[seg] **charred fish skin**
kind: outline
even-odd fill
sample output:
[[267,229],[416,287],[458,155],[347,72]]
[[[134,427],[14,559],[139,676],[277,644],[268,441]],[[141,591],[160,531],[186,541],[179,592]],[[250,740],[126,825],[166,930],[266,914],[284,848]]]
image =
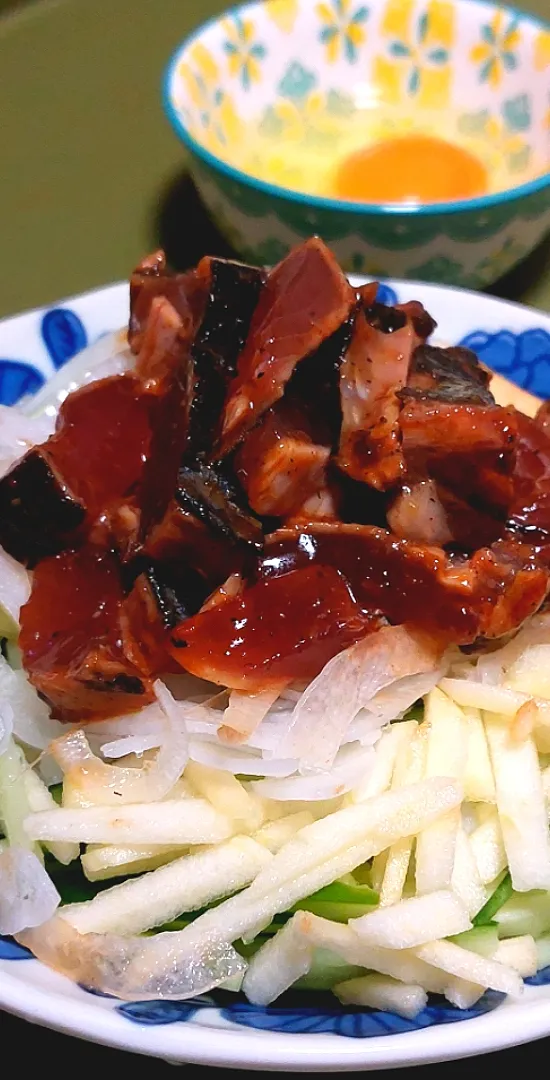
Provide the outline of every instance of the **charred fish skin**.
[[441,348],[424,343],[418,346],[413,354],[407,386],[398,393],[402,401],[412,398],[444,402],[451,404],[461,404],[495,406],[495,400],[489,388],[490,375],[480,364],[475,352],[463,347]]
[[179,471],[176,498],[179,504],[207,524],[213,531],[223,535],[230,541],[249,546],[259,552],[263,546],[263,533],[261,521],[241,506],[234,486],[218,471],[211,466],[198,464],[194,467],[182,466]]
[[86,510],[83,504],[70,490],[61,478],[44,450],[34,449],[15,465],[9,473],[0,480],[0,545],[16,559],[31,568],[46,556],[57,554],[75,540],[86,519]]
[[263,270],[240,262],[215,258],[206,258],[201,261],[198,270],[205,264],[203,272],[208,274],[209,289],[202,317],[195,336],[191,351],[194,372],[190,416],[188,451],[185,456],[186,460],[209,457],[212,444],[212,431],[216,430],[228,385],[236,372],[237,360],[245,344],[252,318],[267,276]]

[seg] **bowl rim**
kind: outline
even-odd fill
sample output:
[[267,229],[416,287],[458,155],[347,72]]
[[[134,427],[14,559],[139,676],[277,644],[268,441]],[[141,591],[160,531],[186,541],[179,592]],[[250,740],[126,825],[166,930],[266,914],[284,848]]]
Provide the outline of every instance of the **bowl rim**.
[[[201,144],[190,133],[173,101],[172,86],[175,71],[183,55],[207,29],[226,18],[239,15],[253,8],[263,8],[262,0],[245,0],[204,21],[182,40],[171,55],[162,77],[162,103],[165,114],[173,129],[190,152],[211,168],[236,182],[256,190],[270,197],[301,205],[310,209],[348,214],[359,216],[432,217],[451,214],[482,211],[517,201],[550,187],[550,164],[545,172],[531,181],[503,191],[473,198],[445,202],[410,204],[390,203],[384,204],[347,200],[307,194],[257,178],[224,161]],[[550,33],[550,20],[536,16],[516,6],[494,3],[489,0],[475,0],[483,7],[494,9],[527,22],[540,31]],[[459,6],[466,0],[454,0]]]

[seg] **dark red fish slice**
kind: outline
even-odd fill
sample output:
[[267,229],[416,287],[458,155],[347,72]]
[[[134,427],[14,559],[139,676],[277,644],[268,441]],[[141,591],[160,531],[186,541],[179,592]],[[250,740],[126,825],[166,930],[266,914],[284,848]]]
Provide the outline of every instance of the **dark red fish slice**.
[[216,457],[224,457],[256,423],[259,417],[283,395],[285,387],[297,364],[316,349],[347,319],[356,301],[355,294],[330,251],[319,238],[313,238],[296,248],[270,273],[253,316],[246,344],[238,362],[237,375],[229,387],[222,418],[221,435]]
[[287,683],[294,680],[308,680],[316,676],[330,658],[377,626],[379,622],[361,612],[342,576],[331,567],[313,566],[297,571],[277,580],[262,580],[234,598],[230,598],[186,621],[172,635],[172,655],[181,666],[194,674],[224,686],[253,692]]
[[337,462],[341,470],[354,479],[364,482],[380,490],[386,490],[396,484],[405,471],[405,464],[401,448],[399,417],[401,406],[398,393],[406,384],[412,354],[420,339],[411,321],[407,321],[403,327],[389,334],[375,328],[369,322],[363,311],[357,317],[351,342],[340,369],[340,390],[342,410],[342,424]]
[[289,406],[283,401],[265,415],[260,423],[246,438],[235,458],[235,471],[247,495],[250,506],[256,513],[266,516],[286,517],[296,512],[306,500],[325,486],[325,470],[330,454],[330,446],[317,444],[312,437],[304,410]]
[[[314,525],[282,529],[266,539],[266,552],[259,569],[265,575],[284,574],[300,566],[314,565],[335,567],[344,575],[359,603],[368,610],[379,611],[393,623],[411,625],[460,644],[466,644],[481,636],[491,637],[517,629],[525,617],[538,609],[546,594],[549,582],[548,573],[532,559],[532,551],[515,559],[482,548],[472,560],[454,559],[441,549],[397,539],[388,531],[370,526],[335,523],[318,523]],[[499,609],[498,618],[494,619],[494,609],[514,581],[521,573],[525,598],[522,619],[516,623],[516,603],[511,604],[506,622],[506,607]]]
[[[192,370],[189,354],[191,319],[185,325],[166,298],[158,297],[153,301],[135,372],[94,382],[69,395],[60,409],[55,433],[44,445],[30,452],[0,483],[0,504],[5,511],[0,535],[21,559],[35,561],[36,548],[34,504],[49,506],[46,553],[62,550],[89,536],[95,544],[110,546],[114,541],[121,552],[133,554],[154,524],[161,520],[174,493],[179,465],[187,439]],[[34,487],[27,480],[32,474]]]
[[144,545],[142,553],[145,558],[154,562],[176,562],[201,572],[212,588],[218,587],[234,570],[240,569],[242,562],[242,550],[214,531],[204,522],[173,500],[170,504],[161,522],[152,529]]
[[120,618],[123,596],[117,562],[112,554],[87,547],[76,551],[69,551],[42,561],[34,571],[31,596],[21,612],[21,629],[19,641],[25,668],[34,686],[50,702],[54,716],[68,722],[83,722],[136,711],[153,699],[150,683],[126,657],[122,651]]
[[518,432],[516,447],[516,459],[513,478],[514,490],[507,525],[510,534],[534,544],[550,545],[550,433],[540,418],[532,419],[517,412],[516,417]]
[[430,400],[410,400],[402,409],[400,423],[403,439],[403,448],[406,455],[417,450],[430,457],[447,457],[451,455],[471,455],[473,464],[476,454],[492,452],[509,454],[513,451],[517,427],[515,410],[494,405],[451,404]]

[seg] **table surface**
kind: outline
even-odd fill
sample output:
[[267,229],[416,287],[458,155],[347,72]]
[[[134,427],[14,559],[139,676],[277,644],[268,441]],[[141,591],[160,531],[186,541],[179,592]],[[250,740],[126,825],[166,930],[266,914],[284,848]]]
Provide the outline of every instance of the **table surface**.
[[[185,153],[163,116],[160,103],[160,77],[170,53],[195,24],[225,7],[231,0],[51,0],[25,4],[18,0],[16,12],[0,17],[0,82],[2,86],[0,121],[3,167],[0,173],[0,236],[2,240],[4,273],[0,293],[0,316],[67,296],[126,276],[144,252],[163,243],[178,266],[188,265],[207,250],[221,254],[227,247],[207,220],[186,177]],[[496,288],[497,293],[550,310],[550,241]],[[520,0],[527,9],[548,16],[550,0]],[[0,11],[12,6],[16,0],[0,0]]]
[[[143,252],[163,244],[177,265],[190,265],[206,252],[227,253],[227,248],[202,211],[186,173],[185,155],[161,113],[159,90],[161,72],[171,51],[196,23],[226,6],[222,0],[59,0],[23,4],[0,0],[0,12],[16,5],[17,10],[0,16],[0,125],[3,167],[0,173],[0,232],[3,260],[0,316],[126,277]],[[64,1071],[83,1064],[114,1069],[131,1063],[127,1054],[63,1037],[4,1015],[1,1021],[4,1051],[15,1049],[20,1070],[40,1058],[63,1062]],[[493,291],[550,310],[550,246],[549,241]],[[491,1057],[491,1064],[530,1067],[547,1047],[537,1044]],[[446,1080],[463,1076],[464,1064],[459,1062],[440,1067]],[[523,7],[547,15],[549,0],[523,0]],[[131,1065],[136,1078],[150,1073],[150,1061],[134,1058]],[[159,1075],[168,1075],[168,1065],[154,1066]],[[201,1080],[206,1080],[212,1070],[200,1069]],[[435,1074],[429,1066],[416,1074]]]

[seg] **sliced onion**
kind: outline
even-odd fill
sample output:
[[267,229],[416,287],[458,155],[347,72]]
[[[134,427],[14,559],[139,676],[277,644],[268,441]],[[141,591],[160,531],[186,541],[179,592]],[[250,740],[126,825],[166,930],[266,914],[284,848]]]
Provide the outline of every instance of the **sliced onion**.
[[122,937],[112,934],[80,934],[59,914],[41,927],[18,934],[17,940],[30,949],[38,959],[76,982],[103,993],[127,1000],[172,999],[181,1000],[205,993],[232,978],[239,986],[246,969],[246,962],[230,944],[214,938],[207,942],[193,942],[184,931],[167,932],[150,937]]
[[51,378],[40,391],[20,404],[21,411],[28,416],[35,418],[44,414],[48,417],[55,418],[60,406],[69,393],[82,386],[100,379],[125,372],[132,369],[135,363],[135,358],[128,346],[126,330],[118,330],[103,336],[94,343],[76,355]]
[[281,740],[287,729],[290,718],[292,714],[292,709],[287,707],[283,710],[277,710],[270,713],[251,736],[247,739],[246,746],[261,751],[266,755],[278,756],[278,750]]
[[159,744],[166,731],[164,713],[157,700],[138,712],[101,721],[101,723],[88,725],[87,732],[91,742],[99,740],[100,744],[107,741],[120,739],[138,734],[143,735],[159,735]]
[[10,743],[13,731],[13,710],[11,706],[8,702],[0,702],[0,756],[4,753]]
[[315,801],[336,798],[348,792],[360,782],[364,781],[374,764],[375,752],[372,747],[361,747],[359,742],[342,747],[330,772],[320,773],[316,772],[308,775],[296,775],[278,779],[269,779],[252,782],[250,786],[258,795],[278,801]]
[[223,715],[223,726],[220,730],[219,735],[226,742],[244,742],[255,731],[269,711],[279,695],[279,689],[262,691],[258,693],[248,693],[234,689],[229,696],[229,703]]
[[165,734],[156,756],[138,768],[108,765],[95,756],[83,731],[73,731],[51,743],[50,752],[65,773],[65,781],[74,793],[96,806],[116,806],[135,803],[148,803],[164,799],[182,775],[189,756],[187,734],[174,719],[174,714],[179,719],[177,706],[168,690],[162,684],[156,683],[155,688],[161,707],[165,713]]
[[22,458],[32,447],[45,441],[53,431],[54,421],[50,417],[31,418],[25,415],[19,408],[0,405],[0,476],[4,476],[18,460]]
[[411,634],[402,626],[383,628],[335,656],[305,690],[293,712],[286,731],[277,747],[278,756],[299,758],[302,768],[330,768],[352,722],[360,710],[369,706],[380,691],[386,690],[385,708],[376,716],[380,727],[385,723],[389,712],[398,715],[401,703],[394,710],[388,688],[408,676],[437,671],[439,658],[430,642]]
[[60,896],[38,857],[33,852],[17,847],[10,847],[0,852],[0,934],[13,935],[30,928],[35,927],[51,919],[60,903]]
[[17,739],[29,746],[42,750],[54,739],[67,730],[64,726],[51,718],[48,706],[41,700],[29,682],[25,673],[21,670],[14,671],[0,655],[0,700],[9,703],[13,711],[13,730]]
[[25,568],[18,563],[0,547],[0,637],[16,638],[18,633],[20,609],[27,601],[30,595],[31,588],[30,577]]
[[101,745],[101,752],[104,757],[110,759],[115,759],[125,757],[130,754],[140,755],[149,750],[158,748],[162,740],[161,734],[153,734],[129,735]]
[[365,745],[370,745],[374,733],[379,730],[380,724],[384,725],[396,719],[400,719],[413,704],[432,690],[445,674],[446,664],[442,665],[426,672],[412,675],[399,679],[389,687],[377,693],[357,717],[348,730],[348,737],[356,738]]
[[190,739],[189,752],[190,759],[202,764],[238,775],[247,776],[288,776],[297,771],[298,762],[294,759],[266,759],[254,753],[246,753],[244,748],[238,749],[227,747],[217,742],[195,739]]

